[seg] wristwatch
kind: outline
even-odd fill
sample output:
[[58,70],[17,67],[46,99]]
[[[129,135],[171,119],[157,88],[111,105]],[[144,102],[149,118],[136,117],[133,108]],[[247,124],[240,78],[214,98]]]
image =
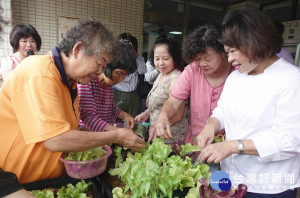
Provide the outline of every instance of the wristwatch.
[[239,154],[244,154],[244,145],[242,141],[243,140],[238,140],[238,146]]

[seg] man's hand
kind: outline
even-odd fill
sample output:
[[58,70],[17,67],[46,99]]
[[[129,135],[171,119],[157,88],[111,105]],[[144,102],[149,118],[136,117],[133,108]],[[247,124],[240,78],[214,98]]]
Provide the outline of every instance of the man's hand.
[[125,128],[121,128],[117,130],[119,131],[118,132],[117,143],[123,146],[135,151],[139,151],[144,148],[146,148],[145,142],[144,139],[141,138],[134,134],[132,130]]

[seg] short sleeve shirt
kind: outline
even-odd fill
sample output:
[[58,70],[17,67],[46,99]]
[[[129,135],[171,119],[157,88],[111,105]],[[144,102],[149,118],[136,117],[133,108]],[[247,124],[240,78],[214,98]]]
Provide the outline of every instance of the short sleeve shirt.
[[24,59],[16,69],[8,77],[1,88],[0,93],[0,104],[1,108],[0,115],[0,120],[1,124],[0,131],[0,167],[7,171],[11,171],[17,175],[20,183],[24,183],[60,176],[64,170],[63,165],[59,160],[62,153],[58,152],[53,153],[45,148],[43,143],[44,141],[59,135],[71,129],[77,129],[79,120],[79,116],[78,96],[75,100],[73,106],[68,87],[63,84],[59,73],[53,61],[51,60],[50,55],[36,55]]
[[186,137],[185,142],[188,143],[193,143],[194,136],[198,135],[205,125],[208,119],[211,115],[213,110],[217,105],[221,93],[223,89],[224,83],[217,87],[212,87],[208,82],[203,72],[199,66],[194,62],[187,66],[177,81],[172,91],[171,95],[176,98],[180,100],[184,100],[190,97],[190,107],[189,126]]

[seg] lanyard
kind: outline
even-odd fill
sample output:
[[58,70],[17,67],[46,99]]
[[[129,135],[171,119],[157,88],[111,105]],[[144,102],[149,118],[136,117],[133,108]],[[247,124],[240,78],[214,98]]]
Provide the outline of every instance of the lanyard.
[[73,89],[72,88],[67,79],[64,68],[62,62],[59,50],[55,47],[51,50],[53,51],[49,51],[49,54],[52,60],[55,64],[60,74],[62,81],[68,88],[69,89],[72,102],[72,106],[73,110],[74,113],[76,118],[77,118],[76,112],[73,105],[75,100],[77,96],[77,88]]

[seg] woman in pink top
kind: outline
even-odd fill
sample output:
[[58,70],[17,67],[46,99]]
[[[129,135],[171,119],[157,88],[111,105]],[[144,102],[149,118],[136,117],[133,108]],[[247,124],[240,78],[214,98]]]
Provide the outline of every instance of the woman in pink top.
[[[185,140],[185,143],[191,143],[195,144],[194,137],[198,135],[206,123],[211,114],[213,109],[217,106],[217,102],[223,89],[225,80],[233,69],[227,60],[223,45],[217,42],[221,35],[220,27],[212,24],[198,27],[190,34],[185,43],[184,54],[186,61],[190,63],[185,69],[177,81],[168,100],[164,104],[159,115],[158,121],[155,126],[155,133],[154,137],[160,137],[164,139],[168,139],[172,137],[170,130],[169,118],[176,114],[178,109],[185,99],[190,98],[190,110],[189,125]],[[165,133],[165,129],[167,129],[167,133]]]
[[9,73],[17,67],[23,59],[24,59],[29,55],[31,55],[40,50],[42,42],[39,34],[35,28],[31,25],[23,24],[19,24],[14,27],[10,34],[10,43],[13,48],[14,53],[8,56],[2,60],[0,70],[0,80],[2,77],[3,81],[7,77]]

